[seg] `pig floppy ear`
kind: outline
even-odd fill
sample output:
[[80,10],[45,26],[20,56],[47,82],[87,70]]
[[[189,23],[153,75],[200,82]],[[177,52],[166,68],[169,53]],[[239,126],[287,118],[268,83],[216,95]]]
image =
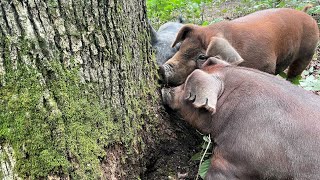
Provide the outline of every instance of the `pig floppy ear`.
[[244,61],[243,60],[241,56],[239,54],[234,48],[226,39],[219,37],[212,37],[210,42],[206,51],[206,56],[212,57],[217,55],[221,57],[221,59],[226,61],[230,63],[230,64],[237,65]]
[[191,32],[194,28],[194,25],[184,25],[179,31],[177,35],[175,40],[171,46],[172,47],[173,47],[178,43],[184,40],[185,39],[187,34]]
[[213,114],[216,112],[216,107],[218,98],[219,98],[223,91],[223,83],[222,81],[217,75],[209,74],[201,70],[197,69],[195,70],[194,70],[192,74],[187,78],[184,89],[184,96],[185,100],[190,101],[191,101],[194,107],[197,108],[204,108],[206,109]]
[[152,45],[156,43],[158,41],[158,37],[157,33],[153,27],[152,26],[150,21],[148,19],[148,27],[151,38],[151,43]]

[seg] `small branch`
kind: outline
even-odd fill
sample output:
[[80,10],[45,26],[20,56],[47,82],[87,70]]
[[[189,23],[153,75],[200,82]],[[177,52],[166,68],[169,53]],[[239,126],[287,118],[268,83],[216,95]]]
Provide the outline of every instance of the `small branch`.
[[198,180],[199,176],[199,173],[200,167],[206,154],[207,154],[207,152],[211,144],[211,137],[209,133],[208,137],[209,141],[205,150],[200,161],[197,175],[196,180]]

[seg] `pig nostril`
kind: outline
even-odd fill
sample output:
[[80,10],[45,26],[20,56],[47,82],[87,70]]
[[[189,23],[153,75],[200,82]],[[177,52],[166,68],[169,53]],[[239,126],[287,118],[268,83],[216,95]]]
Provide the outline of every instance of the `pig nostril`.
[[158,84],[162,85],[165,84],[163,80],[164,79],[158,79]]

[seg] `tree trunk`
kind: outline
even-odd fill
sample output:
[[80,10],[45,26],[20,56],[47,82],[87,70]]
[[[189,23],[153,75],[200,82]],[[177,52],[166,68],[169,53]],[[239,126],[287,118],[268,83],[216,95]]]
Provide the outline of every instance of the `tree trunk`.
[[[198,142],[194,140],[194,132],[185,135],[185,125],[181,122],[169,121],[167,114],[163,119],[163,108],[159,105],[160,100],[157,89],[155,60],[153,60],[147,30],[145,1],[141,0],[128,0],[124,1],[110,0],[1,0],[0,5],[0,116],[0,158],[1,170],[0,177],[10,179],[16,178],[31,179],[47,178],[82,179],[133,179],[154,177],[176,171],[178,167],[170,167],[161,172],[154,170],[156,161],[168,158],[180,158],[181,166],[187,166],[193,148]],[[161,145],[167,148],[160,149]],[[150,172],[156,172],[150,176]],[[180,141],[190,141],[185,143]]]

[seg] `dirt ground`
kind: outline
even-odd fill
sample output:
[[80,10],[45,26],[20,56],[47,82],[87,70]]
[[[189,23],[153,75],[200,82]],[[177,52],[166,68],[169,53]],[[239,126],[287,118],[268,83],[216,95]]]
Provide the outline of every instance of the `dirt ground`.
[[168,127],[166,124],[165,126],[156,128],[160,131],[169,135],[170,139],[160,139],[160,144],[152,149],[149,153],[150,158],[146,166],[146,171],[140,175],[141,179],[146,180],[192,180],[196,179],[198,167],[199,162],[191,160],[191,157],[195,154],[200,151],[201,148],[202,138],[199,132],[198,132],[184,121],[179,115],[169,108],[165,108],[161,107],[160,110],[165,119],[170,119],[165,123],[169,123],[169,129],[164,129]]

